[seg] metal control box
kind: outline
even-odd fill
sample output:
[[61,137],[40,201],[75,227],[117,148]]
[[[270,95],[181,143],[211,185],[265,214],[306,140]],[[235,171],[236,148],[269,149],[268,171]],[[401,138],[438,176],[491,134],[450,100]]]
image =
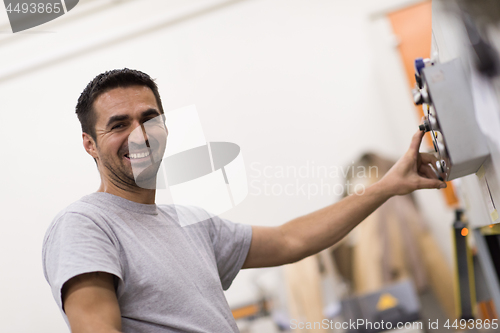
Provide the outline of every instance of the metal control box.
[[421,103],[426,111],[423,129],[430,132],[433,138],[435,150],[438,154],[439,161],[436,166],[438,171],[446,174],[446,180],[451,180],[477,172],[489,154],[487,143],[476,121],[473,100],[468,78],[459,59],[455,59],[446,63],[432,64],[424,67],[419,70],[421,78],[421,87],[418,93]]

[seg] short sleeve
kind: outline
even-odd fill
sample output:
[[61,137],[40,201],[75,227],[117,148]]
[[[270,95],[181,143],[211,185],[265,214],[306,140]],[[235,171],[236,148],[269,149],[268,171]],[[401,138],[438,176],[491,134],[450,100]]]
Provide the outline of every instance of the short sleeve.
[[61,311],[62,307],[61,290],[65,282],[78,275],[85,273],[100,271],[112,274],[122,279],[121,268],[119,258],[119,251],[117,242],[110,233],[110,230],[106,230],[88,217],[79,213],[64,213],[53,222],[45,237],[42,252],[42,258],[45,277],[50,285],[53,296]]
[[242,267],[247,256],[250,247],[252,235],[252,229],[250,225],[239,224],[214,216],[210,219],[213,223],[213,232],[212,241],[220,279],[224,290],[227,290]]

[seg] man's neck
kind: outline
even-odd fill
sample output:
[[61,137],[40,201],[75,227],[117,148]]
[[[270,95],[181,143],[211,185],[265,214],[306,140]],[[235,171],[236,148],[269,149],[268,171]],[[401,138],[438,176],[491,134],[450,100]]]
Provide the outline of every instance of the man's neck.
[[100,186],[97,192],[103,192],[112,194],[123,198],[131,201],[143,204],[155,204],[155,198],[156,190],[150,189],[136,188],[135,191],[130,191],[124,190],[106,181],[102,181]]

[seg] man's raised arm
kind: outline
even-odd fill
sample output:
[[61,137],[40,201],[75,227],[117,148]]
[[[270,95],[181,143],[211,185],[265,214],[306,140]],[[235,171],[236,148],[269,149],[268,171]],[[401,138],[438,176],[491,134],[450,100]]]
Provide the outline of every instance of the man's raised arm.
[[336,203],[319,210],[293,220],[280,226],[272,227],[252,226],[253,233],[250,249],[245,262],[242,268],[270,267],[295,262],[331,246],[337,242],[387,200],[392,196],[408,194],[418,189],[437,188],[445,188],[447,184],[439,179],[429,165],[430,163],[434,164],[436,160],[433,155],[419,153],[420,144],[424,133],[420,131],[414,135],[409,149],[405,154],[388,172],[381,180],[366,189],[364,193],[360,195],[353,194]]

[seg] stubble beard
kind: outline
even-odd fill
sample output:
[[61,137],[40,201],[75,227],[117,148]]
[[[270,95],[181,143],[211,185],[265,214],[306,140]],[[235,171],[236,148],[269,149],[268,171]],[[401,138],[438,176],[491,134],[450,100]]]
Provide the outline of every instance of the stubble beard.
[[136,184],[134,176],[130,166],[128,169],[122,160],[118,165],[109,159],[103,157],[101,160],[104,167],[108,172],[109,179],[112,184],[117,187],[125,191],[138,193],[141,188]]

